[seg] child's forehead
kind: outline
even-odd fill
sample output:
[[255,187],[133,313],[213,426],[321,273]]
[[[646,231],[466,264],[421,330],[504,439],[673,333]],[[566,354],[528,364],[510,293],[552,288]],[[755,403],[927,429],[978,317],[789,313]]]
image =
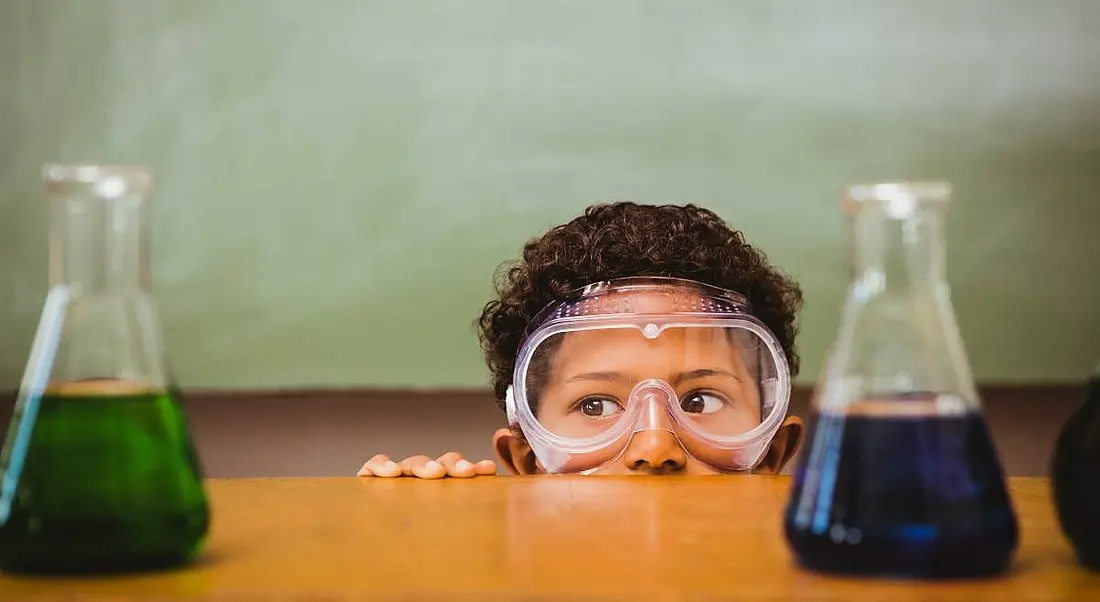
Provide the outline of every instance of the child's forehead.
[[674,328],[666,330],[654,339],[649,339],[634,329],[611,328],[576,331],[560,335],[562,339],[553,359],[553,365],[558,369],[588,369],[590,365],[600,365],[607,369],[624,369],[628,366],[650,366],[655,362],[660,365],[681,366],[685,364],[717,364],[740,367],[745,365],[744,350],[727,328]]

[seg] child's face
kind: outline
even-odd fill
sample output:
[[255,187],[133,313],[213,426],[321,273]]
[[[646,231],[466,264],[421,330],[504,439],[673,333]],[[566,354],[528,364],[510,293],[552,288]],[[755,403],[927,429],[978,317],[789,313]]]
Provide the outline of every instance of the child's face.
[[[551,360],[548,383],[540,394],[537,414],[540,422],[553,433],[578,439],[597,435],[622,415],[634,385],[651,378],[661,379],[673,387],[681,408],[712,432],[731,434],[746,433],[759,424],[761,411],[758,387],[726,329],[696,328],[670,330],[655,339],[647,339],[633,330],[593,330],[567,334]],[[611,474],[645,471],[667,472],[671,469],[688,474],[716,473],[713,468],[688,453],[674,434],[674,427],[666,421],[662,426],[671,430],[647,430],[636,433],[619,459],[597,472]],[[697,448],[693,455],[703,455]]]
[[[551,433],[576,441],[605,433],[622,418],[637,384],[650,379],[659,379],[673,388],[680,410],[705,431],[725,436],[744,435],[762,422],[762,410],[758,371],[744,359],[753,355],[738,347],[738,339],[726,328],[670,328],[655,338],[643,337],[637,329],[595,329],[559,335],[538,390],[535,413],[540,424]],[[663,411],[646,428],[633,434],[625,447],[610,451],[597,474],[716,474],[720,472],[706,461],[721,451],[694,442],[676,431],[680,430]],[[544,472],[516,434],[504,429],[497,433],[496,446],[502,459],[518,473]],[[796,446],[801,428],[789,429],[790,419],[775,440],[783,446]],[[650,306],[650,311],[661,311],[665,298],[631,299],[633,308]],[[794,450],[782,453],[776,471]]]

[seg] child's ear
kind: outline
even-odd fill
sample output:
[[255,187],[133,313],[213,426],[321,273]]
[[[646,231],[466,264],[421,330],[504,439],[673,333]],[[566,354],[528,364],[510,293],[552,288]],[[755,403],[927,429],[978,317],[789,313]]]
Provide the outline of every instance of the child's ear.
[[757,472],[767,474],[779,474],[797,452],[801,444],[803,435],[803,423],[801,419],[795,416],[789,416],[777,432],[766,455]]
[[518,475],[531,475],[540,473],[535,456],[529,445],[522,436],[508,428],[503,428],[496,431],[493,436],[493,444],[497,455],[502,464],[512,473]]

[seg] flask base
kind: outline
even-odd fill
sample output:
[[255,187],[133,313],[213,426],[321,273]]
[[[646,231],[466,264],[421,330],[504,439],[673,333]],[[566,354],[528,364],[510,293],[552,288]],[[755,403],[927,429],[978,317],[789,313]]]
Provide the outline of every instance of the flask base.
[[209,516],[205,506],[178,514],[146,517],[142,520],[111,518],[74,520],[44,519],[30,520],[24,515],[17,515],[0,529],[0,572],[31,574],[86,574],[133,573],[181,568],[197,557],[205,542]]
[[[211,518],[200,472],[181,409],[174,396],[161,392],[135,394],[73,395],[45,395],[40,399],[32,438],[17,483],[9,511],[0,527],[0,571],[15,573],[79,574],[137,572],[182,566],[195,556],[206,538]],[[81,383],[98,391],[124,388],[115,381]]]
[[854,575],[940,579],[989,577],[1008,570],[1018,542],[1018,526],[992,440],[980,413],[944,416],[884,416],[820,414],[811,416],[812,445],[832,451],[813,455],[796,472],[784,526],[787,543],[801,565],[813,571]]
[[806,555],[796,555],[796,562],[804,569],[814,572],[854,577],[916,579],[927,580],[978,579],[997,577],[1010,569],[1012,554],[1001,551],[1006,545],[998,545],[996,550],[990,550],[987,544],[975,542],[945,542],[935,550],[922,554],[915,554],[899,546],[874,546],[844,551],[844,544],[836,544],[826,536],[808,536],[800,542],[799,547]]
[[71,576],[121,574],[135,574],[183,569],[192,563],[196,555],[191,553],[164,553],[153,555],[117,556],[106,557],[102,555],[87,557],[76,556],[60,557],[48,554],[26,555],[0,562],[0,573],[17,574],[32,576]]

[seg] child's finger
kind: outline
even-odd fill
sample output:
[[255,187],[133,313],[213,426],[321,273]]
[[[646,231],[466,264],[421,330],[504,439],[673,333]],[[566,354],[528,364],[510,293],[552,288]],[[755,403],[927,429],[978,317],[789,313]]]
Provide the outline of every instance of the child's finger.
[[474,466],[475,474],[481,476],[486,476],[495,475],[497,471],[497,468],[494,462],[489,460],[478,461]]
[[446,476],[446,472],[443,466],[425,455],[409,457],[401,462],[400,467],[403,474],[409,476],[413,476],[424,479],[438,479]]
[[394,478],[402,476],[402,472],[399,466],[388,457],[384,455],[380,455],[368,463],[368,468],[376,477]]
[[448,476],[459,478],[469,478],[475,476],[475,469],[473,464],[468,461],[460,454],[456,452],[448,452],[436,460],[444,467]]
[[401,476],[401,472],[400,467],[387,456],[383,454],[378,454],[367,461],[357,474],[360,476],[370,476],[391,478]]

